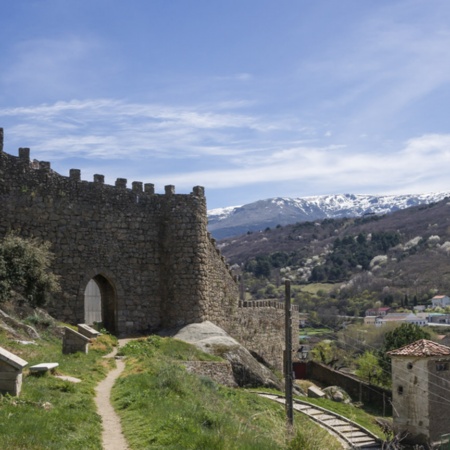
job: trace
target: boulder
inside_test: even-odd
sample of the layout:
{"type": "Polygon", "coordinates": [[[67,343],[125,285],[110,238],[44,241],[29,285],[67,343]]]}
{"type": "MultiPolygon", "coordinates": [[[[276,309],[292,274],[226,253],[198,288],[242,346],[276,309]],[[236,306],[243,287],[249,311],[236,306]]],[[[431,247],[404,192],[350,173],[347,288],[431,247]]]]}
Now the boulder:
{"type": "Polygon", "coordinates": [[[347,404],[351,403],[351,398],[347,392],[341,388],[337,386],[329,386],[329,387],[322,389],[325,394],[326,398],[332,400],[336,402],[339,402],[347,404]]]}
{"type": "Polygon", "coordinates": [[[20,321],[12,317],[6,313],[2,310],[0,310],[0,321],[2,322],[2,326],[6,331],[9,328],[15,330],[14,334],[13,332],[14,337],[18,337],[18,332],[25,333],[29,337],[33,339],[40,339],[40,336],[36,330],[32,326],[24,324],[20,321]]]}
{"type": "Polygon", "coordinates": [[[234,378],[238,386],[243,387],[267,387],[282,390],[283,386],[280,380],[266,367],[255,359],[248,350],[219,327],[208,321],[191,324],[175,330],[166,330],[160,334],[172,337],[194,345],[202,351],[222,357],[231,363],[234,378]]]}

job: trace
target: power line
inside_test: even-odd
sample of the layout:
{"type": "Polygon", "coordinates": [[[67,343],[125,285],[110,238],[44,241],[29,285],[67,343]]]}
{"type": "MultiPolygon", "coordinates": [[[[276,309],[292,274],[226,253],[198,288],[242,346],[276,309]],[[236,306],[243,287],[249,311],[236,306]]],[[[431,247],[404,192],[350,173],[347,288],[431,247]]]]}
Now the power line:
{"type": "MultiPolygon", "coordinates": [[[[428,391],[428,393],[445,401],[440,403],[448,405],[450,403],[450,399],[442,396],[432,391],[428,391]]],[[[427,368],[427,374],[431,375],[445,383],[450,384],[450,381],[431,372],[427,368]]],[[[436,386],[440,389],[450,393],[450,389],[448,389],[438,384],[433,382],[428,378],[428,385],[436,386]]],[[[334,333],[337,333],[332,328],[321,322],[317,322],[321,326],[328,329],[334,333]]],[[[360,350],[357,346],[341,341],[340,342],[350,347],[360,350]]],[[[373,348],[371,349],[377,351],[379,350],[375,347],[368,344],[363,344],[367,348],[373,348]]],[[[410,381],[404,378],[398,377],[399,380],[407,383],[410,381]]],[[[380,367],[383,372],[388,375],[392,375],[388,371],[380,367]]],[[[399,368],[405,373],[409,373],[407,369],[399,368]]],[[[366,386],[374,392],[379,392],[374,389],[371,389],[370,386],[366,386]]],[[[357,340],[350,336],[347,336],[354,341],[357,340]]],[[[427,382],[422,378],[418,378],[425,382],[427,382]]],[[[337,340],[339,343],[339,336],[337,336],[337,340]]]]}

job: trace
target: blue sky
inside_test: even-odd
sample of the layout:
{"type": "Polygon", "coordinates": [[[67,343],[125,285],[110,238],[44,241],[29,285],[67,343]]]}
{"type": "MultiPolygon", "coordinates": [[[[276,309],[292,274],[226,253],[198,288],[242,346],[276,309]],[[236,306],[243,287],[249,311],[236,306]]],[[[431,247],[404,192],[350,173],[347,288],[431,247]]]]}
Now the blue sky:
{"type": "Polygon", "coordinates": [[[164,192],[164,185],[175,184],[177,193],[189,193],[194,185],[205,186],[209,209],[237,205],[276,196],[295,197],[339,193],[372,194],[425,193],[450,190],[450,4],[449,0],[113,0],[16,0],[3,2],[0,23],[0,125],[5,131],[5,152],[17,155],[17,147],[30,147],[32,158],[51,162],[54,170],[67,176],[71,167],[81,169],[82,179],[92,180],[93,174],[103,174],[108,185],[118,178],[155,184],[157,192],[164,192]]]}

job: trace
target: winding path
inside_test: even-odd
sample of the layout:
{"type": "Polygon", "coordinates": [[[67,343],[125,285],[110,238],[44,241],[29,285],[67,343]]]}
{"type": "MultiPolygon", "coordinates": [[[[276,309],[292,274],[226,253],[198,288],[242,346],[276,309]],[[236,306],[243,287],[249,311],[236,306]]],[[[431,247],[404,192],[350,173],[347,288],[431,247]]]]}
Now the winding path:
{"type": "MultiPolygon", "coordinates": [[[[97,410],[102,419],[103,428],[102,435],[102,444],[104,450],[129,450],[128,445],[123,435],[119,416],[116,413],[110,402],[110,397],[112,388],[116,380],[125,368],[125,363],[120,359],[116,359],[116,368],[110,371],[105,379],[98,384],[96,388],[96,394],[95,401],[97,406],[97,410]]],[[[114,358],[117,353],[117,346],[111,353],[105,356],[105,358],[114,358]]],[[[128,340],[126,339],[119,340],[118,347],[125,345],[128,340]]]]}

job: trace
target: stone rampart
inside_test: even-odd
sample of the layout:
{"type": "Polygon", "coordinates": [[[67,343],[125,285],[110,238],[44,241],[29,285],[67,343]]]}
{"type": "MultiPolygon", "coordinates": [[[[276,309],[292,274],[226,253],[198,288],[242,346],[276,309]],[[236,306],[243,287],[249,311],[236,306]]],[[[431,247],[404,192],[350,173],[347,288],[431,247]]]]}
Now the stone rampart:
{"type": "Polygon", "coordinates": [[[309,361],[307,367],[307,377],[317,381],[327,386],[332,386],[336,385],[344,389],[350,396],[354,402],[361,402],[367,405],[371,405],[374,407],[384,411],[384,415],[392,415],[392,391],[368,383],[362,380],[347,374],[335,370],[327,366],[313,361],[309,361]]]}
{"type": "Polygon", "coordinates": [[[0,237],[12,232],[50,242],[55,259],[51,269],[60,277],[61,293],[49,301],[48,310],[56,318],[71,324],[84,323],[85,289],[90,280],[94,280],[100,291],[103,327],[120,336],[148,332],[208,320],[220,326],[276,367],[281,359],[283,345],[282,322],[283,311],[271,306],[249,308],[238,302],[238,285],[223,257],[207,231],[207,211],[203,186],[195,186],[190,194],[176,194],[174,185],[165,186],[163,194],[156,194],[154,184],[133,181],[128,189],[126,179],[118,178],[113,186],[105,184],[103,175],[95,174],[92,181],[82,181],[80,169],[71,169],[68,177],[54,172],[49,162],[30,160],[30,148],[20,148],[17,157],[3,151],[3,130],[0,128],[0,237]]]}
{"type": "MultiPolygon", "coordinates": [[[[259,357],[265,362],[282,372],[283,368],[283,350],[285,347],[285,307],[284,303],[275,301],[256,301],[252,302],[239,302],[238,307],[238,313],[235,320],[231,324],[227,332],[234,337],[248,349],[259,357]]],[[[291,312],[292,316],[292,348],[295,352],[298,347],[299,312],[297,306],[292,306],[291,312]]]]}

